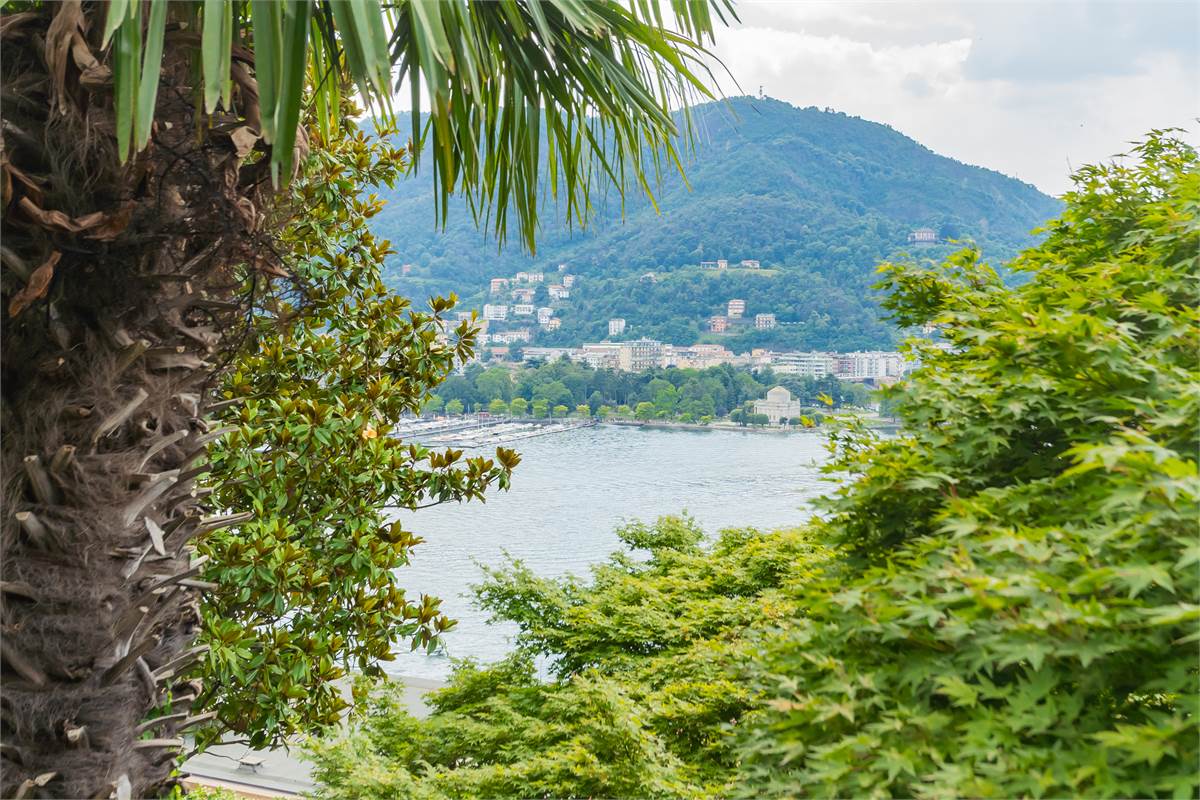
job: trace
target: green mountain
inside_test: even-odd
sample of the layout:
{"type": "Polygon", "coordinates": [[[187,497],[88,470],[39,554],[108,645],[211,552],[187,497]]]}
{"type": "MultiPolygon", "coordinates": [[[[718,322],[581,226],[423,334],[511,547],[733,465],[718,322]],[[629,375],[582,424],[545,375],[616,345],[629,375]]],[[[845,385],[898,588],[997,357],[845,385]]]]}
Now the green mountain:
{"type": "MultiPolygon", "coordinates": [[[[890,345],[896,333],[877,317],[875,300],[869,289],[877,261],[912,249],[907,238],[916,227],[932,228],[941,239],[974,240],[994,263],[1002,263],[1033,241],[1029,231],[1059,211],[1060,202],[1009,176],[940,156],[887,126],[828,110],[800,108],[772,99],[741,97],[693,108],[700,141],[685,166],[687,182],[670,175],[656,191],[660,214],[643,198],[631,198],[622,220],[617,202],[601,203],[594,225],[584,233],[565,226],[552,206],[545,214],[536,258],[512,241],[500,252],[494,240],[479,232],[464,207],[453,209],[445,231],[434,228],[432,179],[428,171],[382,193],[390,205],[376,220],[375,232],[390,239],[398,253],[388,268],[389,284],[412,297],[455,291],[470,305],[482,304],[489,279],[532,268],[554,273],[561,262],[580,279],[569,300],[555,305],[563,327],[538,339],[541,344],[568,344],[605,337],[608,317],[627,318],[626,336],[648,335],[681,344],[708,338],[742,349],[752,346],[845,349],[890,345]],[[734,297],[747,300],[747,314],[774,313],[780,324],[776,329],[719,337],[704,335],[704,323],[734,297]],[[763,270],[700,271],[699,262],[758,260],[763,270]],[[653,271],[657,282],[638,278],[653,271]]],[[[947,243],[912,250],[921,257],[938,257],[953,248],[947,243]]]]}

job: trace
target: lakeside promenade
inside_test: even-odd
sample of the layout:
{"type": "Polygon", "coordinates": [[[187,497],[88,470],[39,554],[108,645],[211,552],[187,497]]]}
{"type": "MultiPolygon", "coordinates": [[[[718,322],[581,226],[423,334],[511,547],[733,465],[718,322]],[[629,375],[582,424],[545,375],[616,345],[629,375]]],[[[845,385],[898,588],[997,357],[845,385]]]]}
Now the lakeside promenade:
{"type": "MultiPolygon", "coordinates": [[[[189,788],[198,786],[226,789],[247,800],[265,800],[269,798],[299,798],[314,788],[311,765],[300,758],[298,746],[256,751],[245,745],[232,743],[214,746],[186,761],[182,768],[184,785],[189,788]]],[[[409,713],[418,718],[425,718],[430,713],[424,697],[430,692],[445,686],[444,682],[412,677],[400,677],[393,679],[404,684],[403,699],[409,713]]]]}

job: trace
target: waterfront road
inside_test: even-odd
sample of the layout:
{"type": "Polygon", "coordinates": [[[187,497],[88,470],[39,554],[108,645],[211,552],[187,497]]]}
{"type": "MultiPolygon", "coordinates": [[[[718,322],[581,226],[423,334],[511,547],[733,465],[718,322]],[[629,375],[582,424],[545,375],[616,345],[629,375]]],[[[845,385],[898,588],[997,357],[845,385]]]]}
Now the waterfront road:
{"type": "MultiPolygon", "coordinates": [[[[224,744],[212,747],[184,763],[182,770],[186,776],[183,780],[184,786],[202,786],[227,788],[239,796],[251,800],[298,797],[312,789],[311,765],[301,760],[296,747],[257,751],[241,744],[224,744]]],[[[404,677],[396,679],[404,684],[404,699],[410,713],[422,718],[428,715],[428,709],[423,697],[430,691],[442,687],[444,683],[424,679],[404,677]]]]}

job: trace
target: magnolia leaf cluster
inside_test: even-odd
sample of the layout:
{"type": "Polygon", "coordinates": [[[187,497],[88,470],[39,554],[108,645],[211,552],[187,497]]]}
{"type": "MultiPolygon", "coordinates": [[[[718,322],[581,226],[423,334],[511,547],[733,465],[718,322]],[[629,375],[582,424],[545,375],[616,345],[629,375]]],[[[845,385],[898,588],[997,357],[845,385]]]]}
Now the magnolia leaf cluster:
{"type": "Polygon", "coordinates": [[[206,598],[202,641],[210,647],[203,669],[205,704],[218,712],[219,723],[259,745],[338,721],[345,706],[342,680],[352,670],[375,674],[399,645],[432,649],[451,625],[432,596],[410,597],[402,587],[402,570],[420,537],[389,517],[389,509],[411,509],[448,501],[481,500],[488,487],[506,487],[518,455],[500,448],[493,457],[464,457],[461,451],[433,451],[390,435],[399,419],[418,412],[428,393],[472,353],[476,333],[470,322],[449,323],[445,317],[455,300],[434,297],[425,311],[388,292],[380,280],[381,263],[391,250],[367,228],[382,203],[360,193],[361,187],[396,181],[407,166],[408,152],[348,126],[313,152],[302,177],[291,188],[295,211],[278,244],[292,279],[261,298],[247,330],[248,343],[224,379],[219,394],[227,401],[217,421],[229,431],[214,448],[211,481],[217,506],[249,520],[211,532],[199,544],[210,561],[203,578],[216,585],[206,598]]]}

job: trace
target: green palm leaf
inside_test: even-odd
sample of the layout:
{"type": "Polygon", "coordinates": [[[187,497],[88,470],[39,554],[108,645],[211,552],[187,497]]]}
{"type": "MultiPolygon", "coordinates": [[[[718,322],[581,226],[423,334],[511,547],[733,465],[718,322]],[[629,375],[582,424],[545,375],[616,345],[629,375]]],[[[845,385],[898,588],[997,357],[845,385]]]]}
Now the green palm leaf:
{"type": "MultiPolygon", "coordinates": [[[[231,109],[230,54],[235,35],[254,51],[263,140],[271,145],[272,174],[277,184],[290,177],[297,126],[306,103],[313,103],[323,131],[338,113],[343,83],[353,82],[362,100],[387,114],[393,88],[409,80],[413,109],[414,158],[432,161],[439,216],[444,220],[451,196],[462,193],[472,213],[504,241],[513,212],[524,245],[534,248],[539,206],[539,178],[544,171],[553,197],[564,202],[568,219],[586,225],[598,180],[614,187],[623,201],[630,181],[650,196],[664,163],[680,168],[679,146],[690,143],[690,117],[672,113],[695,98],[712,96],[703,40],[713,36],[713,18],[733,17],[732,0],[671,0],[669,16],[657,0],[635,0],[627,5],[607,0],[399,0],[384,8],[378,0],[200,0],[202,95],[206,113],[231,109]]],[[[168,2],[151,1],[148,28],[141,18],[139,1],[113,0],[105,26],[105,38],[116,35],[115,98],[120,156],[126,159],[131,138],[138,150],[148,143],[168,2]]]]}

